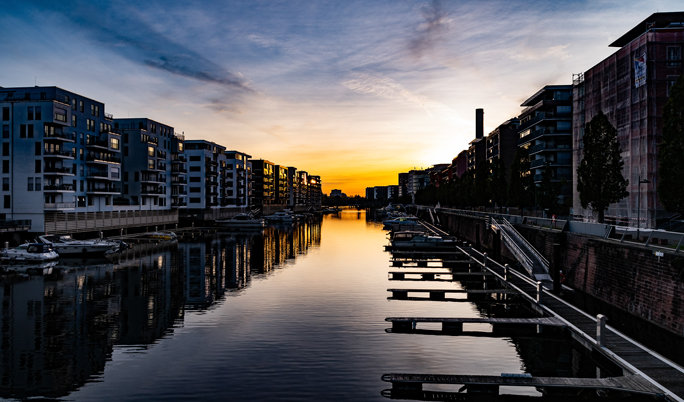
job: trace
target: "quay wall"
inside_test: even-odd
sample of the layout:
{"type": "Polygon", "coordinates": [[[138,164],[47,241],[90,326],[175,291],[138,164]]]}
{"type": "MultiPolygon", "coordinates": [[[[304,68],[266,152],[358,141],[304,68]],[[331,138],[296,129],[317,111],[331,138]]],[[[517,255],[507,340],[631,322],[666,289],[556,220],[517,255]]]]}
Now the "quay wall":
{"type": "MultiPolygon", "coordinates": [[[[655,325],[679,336],[684,336],[684,255],[665,250],[662,256],[655,255],[654,249],[642,245],[564,231],[539,228],[525,225],[516,225],[516,229],[552,264],[556,261],[564,277],[564,284],[580,292],[599,300],[628,314],[655,325]]],[[[439,218],[443,228],[477,247],[490,253],[491,257],[503,262],[513,262],[513,256],[508,251],[496,232],[492,230],[486,218],[441,212],[439,218]]]]}

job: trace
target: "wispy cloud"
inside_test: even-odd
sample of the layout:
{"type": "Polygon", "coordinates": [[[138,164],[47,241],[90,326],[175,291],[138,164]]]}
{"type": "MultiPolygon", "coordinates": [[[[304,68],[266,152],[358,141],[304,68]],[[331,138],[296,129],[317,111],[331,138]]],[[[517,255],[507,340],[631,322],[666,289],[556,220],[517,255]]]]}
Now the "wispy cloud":
{"type": "Polygon", "coordinates": [[[365,73],[354,73],[350,79],[343,82],[342,85],[357,93],[372,95],[386,99],[401,102],[420,107],[425,109],[429,101],[427,98],[413,93],[394,80],[389,77],[365,73]]]}
{"type": "Polygon", "coordinates": [[[440,41],[449,29],[450,20],[447,12],[443,7],[441,1],[437,0],[433,0],[430,4],[423,6],[421,9],[423,20],[416,29],[415,34],[409,41],[409,50],[414,57],[421,57],[435,46],[436,42],[440,41]]]}

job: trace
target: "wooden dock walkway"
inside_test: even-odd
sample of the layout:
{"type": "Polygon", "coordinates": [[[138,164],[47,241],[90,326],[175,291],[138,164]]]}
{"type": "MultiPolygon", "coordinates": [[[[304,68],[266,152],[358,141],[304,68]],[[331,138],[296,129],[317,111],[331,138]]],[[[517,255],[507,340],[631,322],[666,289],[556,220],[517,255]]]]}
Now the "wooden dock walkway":
{"type": "Polygon", "coordinates": [[[598,320],[545,289],[525,276],[512,270],[507,273],[505,267],[473,249],[464,247],[464,251],[487,270],[501,280],[508,279],[508,285],[522,293],[530,302],[532,306],[543,314],[555,317],[565,322],[575,339],[591,350],[595,351],[610,359],[623,368],[627,373],[639,375],[661,390],[667,397],[673,400],[684,402],[684,368],[672,362],[609,326],[605,326],[605,330],[598,335],[598,320]]]}
{"type": "Polygon", "coordinates": [[[469,393],[493,395],[498,395],[500,386],[533,387],[539,389],[545,394],[558,395],[575,395],[584,390],[599,391],[613,391],[638,395],[661,396],[662,392],[640,376],[630,375],[619,377],[595,378],[537,377],[522,375],[504,375],[499,376],[469,375],[421,374],[390,373],[382,375],[382,380],[392,384],[392,389],[383,391],[384,396],[392,398],[413,397],[423,393],[423,384],[437,384],[460,385],[464,386],[459,391],[464,390],[469,393]]]}
{"type": "Polygon", "coordinates": [[[432,317],[388,317],[385,321],[392,322],[392,328],[386,332],[399,333],[415,333],[434,334],[457,335],[474,335],[484,333],[498,335],[527,334],[525,335],[542,333],[545,327],[550,327],[565,328],[565,323],[553,317],[527,318],[511,318],[451,317],[446,318],[432,317]],[[464,324],[488,324],[490,327],[488,331],[478,330],[464,331],[464,324]],[[418,323],[437,324],[441,324],[441,330],[418,328],[418,323]]]}

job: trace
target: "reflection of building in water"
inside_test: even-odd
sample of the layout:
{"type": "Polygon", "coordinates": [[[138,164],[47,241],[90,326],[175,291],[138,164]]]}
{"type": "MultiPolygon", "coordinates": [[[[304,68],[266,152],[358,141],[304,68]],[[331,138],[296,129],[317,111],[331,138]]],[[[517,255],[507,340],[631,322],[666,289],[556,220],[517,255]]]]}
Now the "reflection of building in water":
{"type": "Polygon", "coordinates": [[[120,264],[120,269],[116,271],[115,278],[120,291],[121,307],[117,344],[142,345],[150,344],[164,335],[178,318],[182,317],[183,295],[183,274],[182,269],[177,262],[177,252],[166,251],[120,264]]]}
{"type": "Polygon", "coordinates": [[[109,263],[69,267],[61,264],[54,275],[48,277],[34,276],[24,281],[13,281],[4,277],[0,293],[2,307],[0,314],[0,397],[25,398],[35,396],[58,397],[66,395],[83,384],[92,376],[103,372],[107,359],[111,356],[113,345],[119,343],[152,343],[167,330],[178,316],[182,305],[182,278],[175,262],[170,259],[170,252],[116,265],[109,263]]]}
{"type": "Polygon", "coordinates": [[[285,263],[289,259],[294,259],[297,254],[304,254],[308,251],[309,247],[320,245],[321,233],[321,221],[319,217],[318,219],[303,223],[285,227],[271,227],[264,231],[263,236],[254,239],[251,249],[251,269],[253,273],[266,273],[285,263]]]}

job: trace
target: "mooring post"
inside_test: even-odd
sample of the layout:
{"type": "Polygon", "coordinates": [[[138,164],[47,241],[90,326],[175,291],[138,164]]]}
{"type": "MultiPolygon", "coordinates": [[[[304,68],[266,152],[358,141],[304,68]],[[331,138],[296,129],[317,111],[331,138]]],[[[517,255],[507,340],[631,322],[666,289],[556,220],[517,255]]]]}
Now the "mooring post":
{"type": "Polygon", "coordinates": [[[505,264],[504,267],[504,281],[508,282],[509,265],[507,264],[505,264]]]}
{"type": "Polygon", "coordinates": [[[536,289],[537,293],[536,298],[536,302],[539,304],[541,300],[542,288],[542,283],[541,281],[537,281],[536,289]]]}
{"type": "Polygon", "coordinates": [[[487,261],[487,254],[485,251],[483,254],[483,259],[482,268],[485,269],[486,269],[487,261]]]}
{"type": "Polygon", "coordinates": [[[598,314],[597,316],[596,339],[597,344],[600,348],[604,346],[605,338],[605,333],[606,317],[602,314],[598,314]]]}

